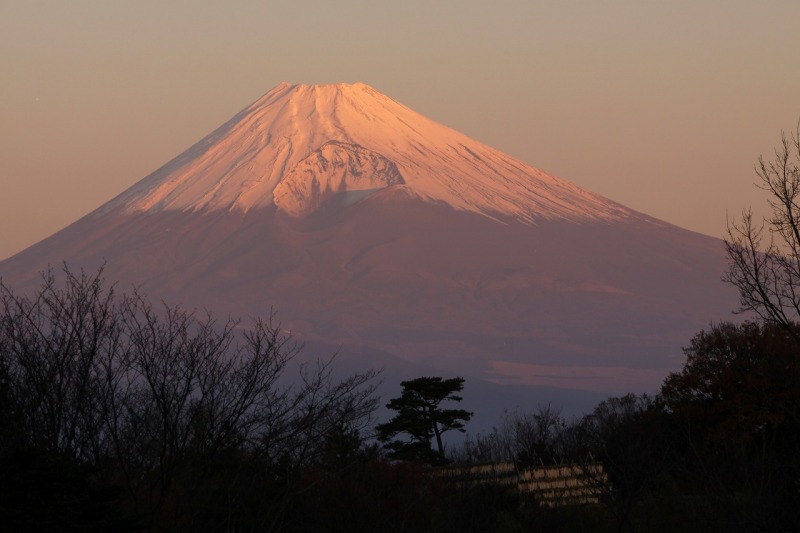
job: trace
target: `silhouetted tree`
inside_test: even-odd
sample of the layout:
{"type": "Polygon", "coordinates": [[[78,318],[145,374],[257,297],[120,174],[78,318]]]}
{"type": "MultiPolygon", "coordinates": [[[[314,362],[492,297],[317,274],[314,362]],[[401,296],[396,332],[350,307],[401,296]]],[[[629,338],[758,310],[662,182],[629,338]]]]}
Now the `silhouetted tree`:
{"type": "MultiPolygon", "coordinates": [[[[800,360],[795,339],[785,328],[798,328],[794,324],[758,323],[748,322],[741,324],[725,323],[713,326],[695,336],[686,350],[687,360],[682,372],[669,375],[662,388],[662,395],[666,404],[676,416],[683,438],[682,444],[700,474],[693,483],[719,504],[718,516],[729,516],[744,529],[787,530],[798,524],[800,464],[797,452],[800,447],[800,360]]],[[[732,530],[732,523],[722,529],[732,530]]]]}
{"type": "MultiPolygon", "coordinates": [[[[19,296],[0,281],[0,417],[2,441],[88,468],[96,478],[125,487],[129,511],[143,517],[148,527],[194,529],[204,525],[195,521],[224,496],[241,495],[240,486],[273,494],[267,506],[262,499],[257,506],[272,514],[260,517],[257,529],[278,523],[287,501],[295,495],[292,483],[299,470],[318,461],[327,452],[326,437],[339,429],[353,436],[372,424],[371,416],[377,404],[372,383],[374,370],[337,380],[332,376],[332,360],[299,365],[299,376],[293,379],[286,372],[300,348],[271,321],[257,321],[248,329],[233,319],[219,324],[209,313],[203,316],[164,304],[154,308],[142,294],[117,295],[113,286],[107,288],[100,272],[74,274],[65,267],[62,280],[52,270],[44,273],[41,286],[30,296],[19,296]]],[[[237,502],[228,501],[220,518],[226,527],[236,522],[237,502]]]]}
{"type": "Polygon", "coordinates": [[[547,464],[553,464],[575,459],[571,444],[565,439],[569,429],[566,419],[560,415],[560,409],[549,404],[539,406],[535,412],[528,413],[517,410],[505,413],[497,425],[487,434],[467,438],[463,446],[455,452],[454,459],[460,463],[501,462],[512,461],[522,468],[547,464]]]}
{"type": "MultiPolygon", "coordinates": [[[[576,428],[583,451],[583,460],[602,461],[612,490],[605,492],[604,502],[617,521],[620,531],[635,530],[633,519],[635,512],[652,493],[656,482],[660,479],[662,473],[670,466],[669,457],[671,441],[665,430],[665,416],[659,399],[646,395],[627,394],[621,397],[612,397],[598,404],[592,413],[583,417],[576,428]]],[[[597,481],[605,485],[605,479],[597,481]]]]}
{"type": "Polygon", "coordinates": [[[750,209],[743,211],[741,220],[729,222],[725,246],[729,260],[729,268],[723,279],[739,289],[741,310],[753,312],[763,321],[777,323],[783,327],[800,343],[800,332],[790,326],[800,318],[800,121],[797,130],[788,136],[782,132],[780,148],[776,149],[772,160],[759,159],[755,171],[759,179],[758,187],[767,192],[771,215],[760,223],[754,220],[750,209]]]}
{"type": "Polygon", "coordinates": [[[379,424],[376,428],[380,441],[386,442],[401,434],[405,434],[408,440],[394,440],[386,444],[393,458],[412,460],[418,459],[434,463],[445,462],[445,452],[441,434],[451,430],[464,431],[464,426],[473,414],[462,409],[441,409],[440,404],[446,401],[461,401],[462,397],[455,393],[462,391],[465,380],[460,377],[445,379],[438,377],[421,377],[413,380],[401,382],[403,389],[401,396],[390,401],[386,406],[397,413],[388,423],[379,424]],[[435,441],[436,449],[431,448],[435,441]]]}

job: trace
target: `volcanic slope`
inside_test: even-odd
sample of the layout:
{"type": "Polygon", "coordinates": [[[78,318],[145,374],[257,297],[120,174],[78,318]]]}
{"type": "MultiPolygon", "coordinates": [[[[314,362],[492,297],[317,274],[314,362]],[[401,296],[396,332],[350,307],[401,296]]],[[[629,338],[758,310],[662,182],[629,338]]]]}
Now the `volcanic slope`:
{"type": "Polygon", "coordinates": [[[107,278],[141,286],[148,294],[172,302],[240,316],[267,315],[274,308],[284,327],[309,344],[339,347],[343,356],[382,353],[392,364],[421,363],[442,374],[466,374],[499,383],[530,384],[609,392],[651,390],[683,361],[681,346],[711,321],[726,318],[737,303],[733,290],[719,282],[725,263],[720,241],[651,218],[541,171],[422,116],[362,83],[312,86],[281,84],[175,159],[74,224],[0,264],[0,274],[7,283],[30,287],[40,269],[65,261],[73,268],[92,269],[105,262],[107,278]]]}

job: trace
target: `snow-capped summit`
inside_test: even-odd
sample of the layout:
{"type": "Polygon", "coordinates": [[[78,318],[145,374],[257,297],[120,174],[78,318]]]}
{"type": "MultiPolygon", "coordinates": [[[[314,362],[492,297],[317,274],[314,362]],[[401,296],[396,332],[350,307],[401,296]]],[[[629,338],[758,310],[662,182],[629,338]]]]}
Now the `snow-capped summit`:
{"type": "Polygon", "coordinates": [[[382,188],[403,185],[420,198],[492,217],[511,217],[530,222],[540,219],[623,219],[632,212],[615,203],[541,171],[429,119],[364,84],[292,85],[283,82],[201,141],[104,207],[103,212],[120,206],[127,212],[155,210],[242,210],[273,206],[295,217],[307,216],[326,201],[343,194],[345,202],[352,202],[382,188]]]}

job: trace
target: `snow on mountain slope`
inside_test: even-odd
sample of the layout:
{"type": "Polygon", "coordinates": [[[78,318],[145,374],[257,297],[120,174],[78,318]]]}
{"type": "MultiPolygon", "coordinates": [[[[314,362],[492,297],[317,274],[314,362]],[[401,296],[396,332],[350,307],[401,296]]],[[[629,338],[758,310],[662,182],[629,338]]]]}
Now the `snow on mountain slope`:
{"type": "Polygon", "coordinates": [[[293,167],[284,177],[274,190],[274,203],[280,209],[294,216],[303,216],[312,213],[326,201],[338,195],[344,195],[350,203],[371,192],[393,185],[405,183],[395,164],[382,156],[357,145],[330,141],[293,167]]]}
{"type": "Polygon", "coordinates": [[[416,195],[428,201],[443,202],[456,209],[472,211],[489,217],[508,216],[529,222],[539,219],[587,219],[618,220],[630,217],[633,212],[613,202],[543,172],[424,117],[364,84],[292,85],[282,83],[204,139],[102,208],[102,212],[121,207],[127,212],[170,210],[249,210],[273,205],[294,216],[306,216],[335,194],[361,190],[362,196],[372,190],[403,183],[416,195]]]}

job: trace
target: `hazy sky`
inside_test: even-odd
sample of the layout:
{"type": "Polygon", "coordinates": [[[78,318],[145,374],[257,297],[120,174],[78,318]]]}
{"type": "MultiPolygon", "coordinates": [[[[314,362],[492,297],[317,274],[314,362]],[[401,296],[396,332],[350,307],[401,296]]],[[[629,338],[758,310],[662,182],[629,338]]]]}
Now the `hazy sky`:
{"type": "Polygon", "coordinates": [[[766,198],[754,188],[753,165],[760,154],[771,154],[783,130],[794,129],[800,116],[800,3],[795,0],[645,1],[455,0],[219,1],[211,0],[0,0],[0,259],[13,254],[69,224],[165,163],[280,82],[319,83],[362,81],[427,116],[542,169],[639,210],[696,231],[722,236],[727,214],[736,215],[746,206],[760,207],[766,198]]]}

